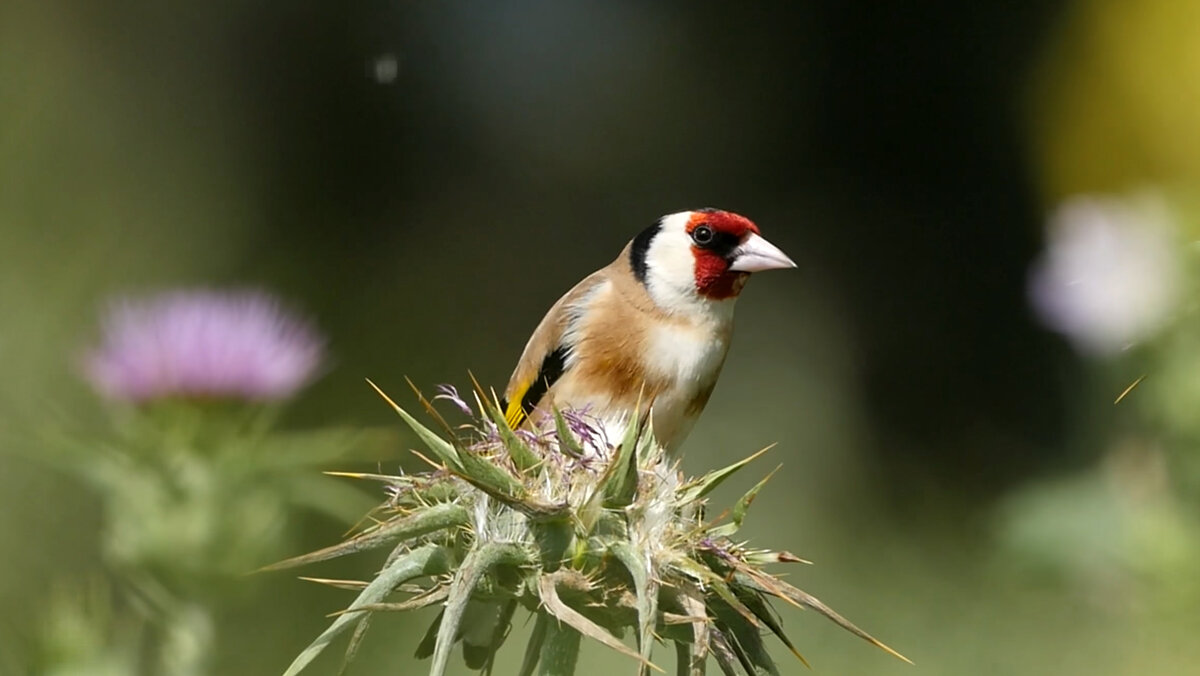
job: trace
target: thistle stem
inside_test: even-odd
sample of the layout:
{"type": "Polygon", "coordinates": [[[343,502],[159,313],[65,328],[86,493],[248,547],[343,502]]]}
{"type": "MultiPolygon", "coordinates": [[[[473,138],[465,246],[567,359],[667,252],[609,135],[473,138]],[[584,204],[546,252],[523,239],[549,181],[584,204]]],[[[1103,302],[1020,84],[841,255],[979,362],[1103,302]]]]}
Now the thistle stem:
{"type": "Polygon", "coordinates": [[[676,676],[693,676],[693,672],[691,667],[692,657],[692,650],[689,644],[682,642],[675,642],[676,664],[676,676]]]}
{"type": "Polygon", "coordinates": [[[547,622],[546,635],[542,646],[538,676],[574,676],[577,663],[581,637],[580,633],[563,623],[551,620],[547,622]]]}
{"type": "Polygon", "coordinates": [[[551,620],[548,614],[543,612],[536,615],[536,621],[527,645],[524,657],[517,676],[532,676],[537,665],[548,629],[551,620]]]}
{"type": "Polygon", "coordinates": [[[513,543],[485,543],[472,550],[463,560],[451,583],[443,617],[437,635],[434,653],[430,672],[431,676],[441,676],[445,671],[452,648],[457,639],[460,626],[472,593],[485,573],[498,564],[519,565],[525,561],[521,548],[513,543]]]}

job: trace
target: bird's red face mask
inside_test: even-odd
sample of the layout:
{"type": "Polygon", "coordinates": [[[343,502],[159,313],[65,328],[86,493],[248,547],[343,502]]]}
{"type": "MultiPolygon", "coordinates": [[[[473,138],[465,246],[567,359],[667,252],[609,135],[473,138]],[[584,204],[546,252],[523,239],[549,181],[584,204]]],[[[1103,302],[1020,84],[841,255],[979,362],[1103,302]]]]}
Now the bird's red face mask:
{"type": "Polygon", "coordinates": [[[685,229],[691,239],[696,289],[699,294],[709,299],[720,300],[738,296],[750,273],[763,270],[795,267],[795,263],[784,253],[761,236],[758,228],[752,221],[738,214],[717,210],[700,210],[693,213],[685,229]]]}

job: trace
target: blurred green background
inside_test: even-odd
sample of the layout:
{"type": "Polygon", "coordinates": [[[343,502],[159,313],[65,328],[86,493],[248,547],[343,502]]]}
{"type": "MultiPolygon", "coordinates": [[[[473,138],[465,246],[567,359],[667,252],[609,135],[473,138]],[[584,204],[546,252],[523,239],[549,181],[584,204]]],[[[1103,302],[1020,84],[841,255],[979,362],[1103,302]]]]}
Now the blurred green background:
{"type": "MultiPolygon", "coordinates": [[[[1041,246],[1045,215],[1060,199],[1076,193],[1121,191],[1144,184],[1194,185],[1200,170],[1200,3],[1187,0],[973,3],[932,0],[900,4],[804,2],[735,10],[729,3],[536,2],[176,3],[6,0],[0,7],[0,437],[0,672],[27,674],[40,611],[65,581],[89,578],[98,561],[99,502],[74,481],[38,462],[32,430],[63,425],[83,434],[102,427],[103,408],[76,374],[80,350],[94,336],[97,307],[109,295],[187,285],[262,285],[302,306],[329,335],[334,367],[287,411],[290,427],[397,424],[362,378],[402,395],[405,374],[421,385],[504,382],[529,333],[548,306],[580,277],[610,261],[630,237],[662,213],[713,205],[747,214],[801,269],[756,277],[740,304],[738,334],[720,385],[688,444],[684,468],[694,474],[777,441],[771,460],[784,463],[743,530],[751,539],[816,561],[790,578],[914,660],[905,666],[810,615],[784,609],[784,623],[819,674],[1184,674],[1200,663],[1196,595],[1169,603],[1172,587],[1087,580],[1033,563],[1001,545],[996,522],[1008,495],[1096,464],[1115,435],[1143,424],[1134,407],[1112,407],[1112,398],[1141,373],[1135,365],[1089,363],[1037,325],[1026,298],[1026,270],[1041,246]]],[[[222,606],[217,674],[278,674],[351,596],[279,574],[245,578],[246,598],[222,606]]],[[[411,655],[431,615],[376,620],[351,674],[422,673],[411,655]]],[[[296,513],[297,552],[337,541],[348,525],[296,513]]],[[[367,556],[300,572],[329,577],[366,576],[380,560],[367,556]]],[[[590,646],[581,675],[632,669],[621,657],[590,646]]],[[[346,469],[418,467],[401,448],[346,469]]],[[[752,478],[717,492],[718,505],[744,492],[752,478]]],[[[511,672],[521,650],[513,640],[498,671],[511,672]]],[[[319,660],[313,673],[336,673],[337,653],[319,660]]]]}

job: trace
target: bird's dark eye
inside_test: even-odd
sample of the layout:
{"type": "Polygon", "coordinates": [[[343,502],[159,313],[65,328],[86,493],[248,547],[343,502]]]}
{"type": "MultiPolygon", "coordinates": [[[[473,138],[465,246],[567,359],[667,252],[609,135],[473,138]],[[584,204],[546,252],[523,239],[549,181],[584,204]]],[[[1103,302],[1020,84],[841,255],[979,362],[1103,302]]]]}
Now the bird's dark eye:
{"type": "Polygon", "coordinates": [[[694,228],[691,234],[693,240],[697,245],[704,246],[712,243],[714,239],[714,233],[710,227],[702,224],[694,228]]]}

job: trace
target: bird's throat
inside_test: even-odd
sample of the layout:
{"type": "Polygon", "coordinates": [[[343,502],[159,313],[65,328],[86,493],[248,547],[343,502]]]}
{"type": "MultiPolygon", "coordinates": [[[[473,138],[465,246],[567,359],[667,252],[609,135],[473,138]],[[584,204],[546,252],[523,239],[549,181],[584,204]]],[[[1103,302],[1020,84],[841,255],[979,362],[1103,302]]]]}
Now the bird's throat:
{"type": "Polygon", "coordinates": [[[748,273],[729,271],[727,265],[722,261],[721,268],[703,269],[698,260],[696,275],[696,290],[702,296],[711,300],[724,300],[733,298],[739,295],[749,277],[748,273]]]}

